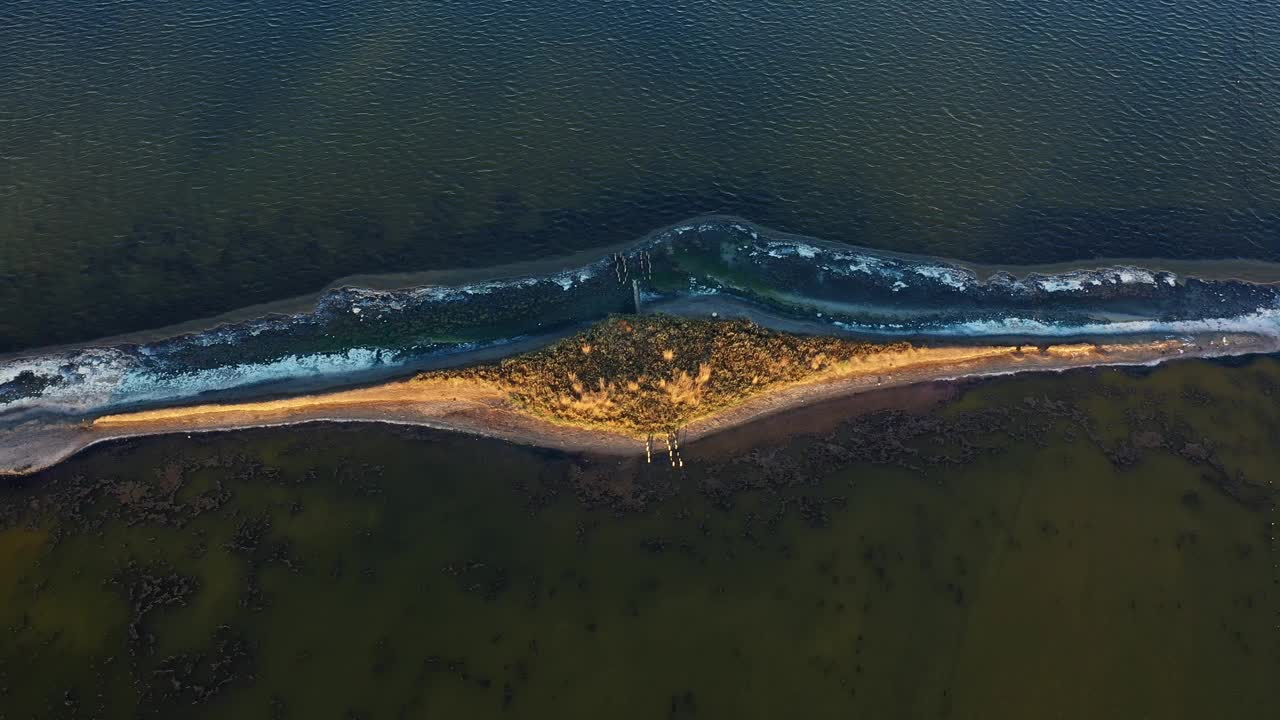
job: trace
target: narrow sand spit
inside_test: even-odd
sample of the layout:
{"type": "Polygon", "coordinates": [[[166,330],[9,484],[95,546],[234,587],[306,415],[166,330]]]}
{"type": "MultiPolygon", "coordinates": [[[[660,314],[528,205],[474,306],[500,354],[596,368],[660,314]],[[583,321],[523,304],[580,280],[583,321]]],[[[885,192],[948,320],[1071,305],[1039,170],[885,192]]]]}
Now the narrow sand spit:
{"type": "MultiPolygon", "coordinates": [[[[164,408],[77,420],[35,420],[0,431],[0,474],[27,474],[50,466],[93,444],[116,439],[160,434],[206,432],[316,422],[374,422],[417,425],[499,438],[518,443],[579,452],[620,455],[644,454],[646,436],[607,427],[579,427],[528,413],[497,383],[472,379],[426,376],[366,388],[263,401],[164,408]]],[[[1138,342],[1082,343],[1035,346],[996,345],[914,348],[877,354],[870,359],[765,390],[719,412],[693,418],[678,434],[685,443],[817,401],[878,389],[921,383],[1035,371],[1059,371],[1083,367],[1152,365],[1174,359],[1274,352],[1280,349],[1277,339],[1258,335],[1235,334],[1138,342]]]]}

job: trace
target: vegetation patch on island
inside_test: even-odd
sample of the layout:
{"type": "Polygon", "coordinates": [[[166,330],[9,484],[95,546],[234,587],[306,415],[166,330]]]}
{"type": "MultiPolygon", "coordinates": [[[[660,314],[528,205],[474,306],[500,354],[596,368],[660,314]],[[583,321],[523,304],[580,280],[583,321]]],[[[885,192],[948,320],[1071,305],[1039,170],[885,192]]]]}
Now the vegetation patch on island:
{"type": "MultiPolygon", "coordinates": [[[[747,320],[701,320],[662,315],[613,317],[577,335],[539,351],[512,357],[498,363],[444,372],[448,377],[498,384],[523,411],[552,422],[644,435],[671,435],[694,419],[705,417],[779,385],[820,378],[867,365],[873,356],[910,350],[910,343],[865,343],[842,338],[794,335],[771,331],[747,320]]],[[[440,371],[420,375],[419,380],[438,379],[440,371]]]]}

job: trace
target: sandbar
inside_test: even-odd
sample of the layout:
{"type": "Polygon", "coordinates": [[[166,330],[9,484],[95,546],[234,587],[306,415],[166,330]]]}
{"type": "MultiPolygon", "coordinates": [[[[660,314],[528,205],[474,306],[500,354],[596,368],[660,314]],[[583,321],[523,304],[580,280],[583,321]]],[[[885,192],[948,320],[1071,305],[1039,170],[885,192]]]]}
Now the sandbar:
{"type": "MultiPolygon", "coordinates": [[[[163,434],[211,432],[318,422],[369,422],[416,425],[501,439],[516,443],[573,452],[625,456],[644,455],[647,437],[643,434],[618,428],[580,426],[528,412],[507,388],[483,380],[425,375],[357,389],[259,401],[219,403],[172,407],[78,419],[38,419],[0,430],[0,475],[24,475],[45,469],[92,445],[113,440],[163,434]]],[[[843,367],[770,388],[729,407],[696,417],[678,430],[679,441],[684,444],[817,402],[879,389],[1028,372],[1062,371],[1087,367],[1152,365],[1179,359],[1280,352],[1280,339],[1254,334],[1219,334],[1156,340],[1050,344],[917,347],[875,355],[874,361],[843,367]]],[[[660,446],[655,462],[663,460],[660,446]]]]}

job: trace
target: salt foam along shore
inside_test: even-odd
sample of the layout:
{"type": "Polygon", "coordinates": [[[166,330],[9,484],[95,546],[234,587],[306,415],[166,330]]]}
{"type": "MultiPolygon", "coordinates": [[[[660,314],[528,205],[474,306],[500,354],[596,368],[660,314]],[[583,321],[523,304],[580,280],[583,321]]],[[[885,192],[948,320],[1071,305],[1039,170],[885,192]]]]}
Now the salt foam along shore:
{"type": "Polygon", "coordinates": [[[875,251],[778,233],[732,218],[703,218],[662,229],[623,252],[567,269],[550,269],[542,274],[392,290],[341,288],[322,295],[308,312],[259,318],[147,343],[83,348],[0,361],[0,425],[11,425],[37,415],[89,416],[124,409],[187,402],[211,392],[294,392],[348,386],[436,365],[466,361],[476,349],[522,346],[521,338],[547,337],[631,306],[631,278],[646,285],[640,294],[658,304],[710,296],[761,305],[793,322],[807,322],[825,333],[948,339],[1021,336],[1029,339],[1232,332],[1280,334],[1280,292],[1275,287],[1241,282],[1212,282],[1134,267],[1066,271],[1053,275],[996,273],[982,280],[973,270],[945,260],[875,251]]]}
{"type": "MultiPolygon", "coordinates": [[[[525,414],[502,390],[486,382],[427,379],[393,382],[362,389],[266,401],[177,407],[102,416],[88,422],[32,421],[0,431],[0,474],[26,474],[46,468],[89,446],[114,439],[173,433],[210,432],[314,422],[374,422],[408,424],[463,432],[569,451],[633,455],[643,452],[642,438],[626,432],[576,427],[525,414]]],[[[682,433],[687,442],[797,406],[852,393],[930,381],[951,380],[1034,371],[1054,371],[1103,366],[1150,365],[1181,358],[1226,356],[1280,351],[1280,340],[1271,335],[1215,334],[1144,342],[1082,343],[1052,345],[1032,350],[1004,345],[913,348],[900,354],[886,353],[864,368],[822,375],[771,389],[715,414],[695,419],[682,433]]]]}
{"type": "Polygon", "coordinates": [[[1001,274],[1023,279],[1029,275],[1058,275],[1129,266],[1205,280],[1238,281],[1259,284],[1280,284],[1280,263],[1248,259],[1220,259],[1176,260],[1154,257],[1101,258],[1030,265],[994,265],[873,249],[779,231],[735,216],[707,215],[684,220],[652,231],[638,240],[630,239],[561,256],[483,267],[349,275],[334,280],[319,291],[224,312],[214,316],[97,339],[91,342],[56,345],[0,354],[0,366],[21,358],[46,357],[87,347],[107,347],[144,344],[173,337],[196,334],[267,316],[291,316],[311,311],[323,297],[335,291],[352,288],[385,291],[432,286],[456,286],[510,278],[552,275],[583,267],[603,257],[625,252],[675,232],[713,221],[750,229],[757,236],[794,238],[809,245],[847,251],[861,250],[872,255],[920,259],[937,259],[972,272],[982,282],[1001,274]]]}

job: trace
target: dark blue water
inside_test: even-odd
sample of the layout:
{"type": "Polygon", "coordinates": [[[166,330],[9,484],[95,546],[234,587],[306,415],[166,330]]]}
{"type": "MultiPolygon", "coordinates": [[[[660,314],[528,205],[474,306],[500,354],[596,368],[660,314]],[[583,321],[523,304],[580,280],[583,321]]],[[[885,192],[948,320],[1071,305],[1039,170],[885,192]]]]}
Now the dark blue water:
{"type": "Polygon", "coordinates": [[[1280,257],[1280,12],[1263,2],[1110,2],[1055,4],[1020,2],[648,2],[457,0],[430,2],[215,1],[198,4],[9,0],[0,5],[0,310],[0,351],[154,326],[312,290],[349,273],[493,264],[620,242],[700,212],[728,212],[787,231],[874,247],[989,261],[1030,263],[1096,257],[1280,257]]]}

